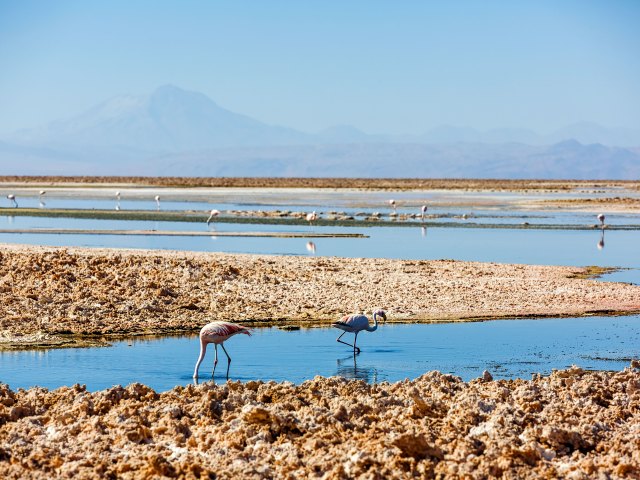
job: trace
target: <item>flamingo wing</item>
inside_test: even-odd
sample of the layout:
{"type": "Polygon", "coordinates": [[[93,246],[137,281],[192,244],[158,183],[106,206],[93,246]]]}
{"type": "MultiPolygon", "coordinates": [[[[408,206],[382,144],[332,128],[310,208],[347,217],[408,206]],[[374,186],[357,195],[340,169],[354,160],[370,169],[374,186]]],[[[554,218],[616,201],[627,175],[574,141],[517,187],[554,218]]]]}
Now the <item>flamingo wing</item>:
{"type": "Polygon", "coordinates": [[[218,321],[220,322],[212,322],[206,325],[201,329],[200,336],[211,337],[226,338],[239,333],[244,333],[251,336],[250,330],[244,326],[228,322],[218,321]]]}
{"type": "Polygon", "coordinates": [[[369,326],[369,319],[364,315],[359,315],[355,314],[345,316],[340,320],[331,325],[335,327],[346,331],[351,332],[359,331],[369,326]]]}

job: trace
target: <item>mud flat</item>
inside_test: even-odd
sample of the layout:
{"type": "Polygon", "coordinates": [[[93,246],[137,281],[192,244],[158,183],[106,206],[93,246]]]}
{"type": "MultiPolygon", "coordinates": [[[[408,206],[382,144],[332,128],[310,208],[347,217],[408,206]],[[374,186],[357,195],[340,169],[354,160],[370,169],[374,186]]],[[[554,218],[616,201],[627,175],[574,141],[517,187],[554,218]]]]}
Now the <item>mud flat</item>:
{"type": "Polygon", "coordinates": [[[300,385],[256,382],[192,385],[158,393],[139,383],[92,393],[77,385],[48,391],[39,387],[15,392],[0,384],[0,477],[7,479],[36,478],[146,478],[150,477],[211,478],[564,478],[575,479],[640,477],[640,373],[631,367],[619,372],[585,372],[576,367],[529,380],[491,381],[488,377],[465,383],[457,377],[430,371],[413,381],[372,385],[359,381],[317,377],[300,385]]]}
{"type": "Polygon", "coordinates": [[[449,260],[425,261],[301,257],[134,250],[40,247],[16,245],[0,245],[0,349],[82,345],[120,336],[192,332],[213,319],[237,321],[251,325],[304,324],[312,326],[330,322],[345,314],[379,307],[386,308],[390,320],[410,322],[469,321],[492,318],[568,316],[634,313],[640,311],[640,286],[592,280],[589,276],[603,269],[466,262],[449,260]]]}

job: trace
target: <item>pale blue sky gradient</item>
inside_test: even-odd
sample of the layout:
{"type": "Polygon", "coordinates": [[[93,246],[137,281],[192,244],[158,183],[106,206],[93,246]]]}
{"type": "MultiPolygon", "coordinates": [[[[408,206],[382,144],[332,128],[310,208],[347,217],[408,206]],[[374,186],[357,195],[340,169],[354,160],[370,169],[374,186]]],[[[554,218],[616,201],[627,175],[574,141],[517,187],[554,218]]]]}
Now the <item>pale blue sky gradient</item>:
{"type": "Polygon", "coordinates": [[[526,127],[544,133],[578,121],[594,121],[607,126],[640,128],[640,1],[463,1],[423,2],[370,1],[66,1],[0,0],[0,133],[45,123],[54,119],[71,116],[107,98],[124,93],[145,94],[166,83],[205,93],[223,107],[269,122],[313,132],[337,124],[352,124],[370,133],[419,133],[443,123],[486,129],[497,127],[526,127]]]}

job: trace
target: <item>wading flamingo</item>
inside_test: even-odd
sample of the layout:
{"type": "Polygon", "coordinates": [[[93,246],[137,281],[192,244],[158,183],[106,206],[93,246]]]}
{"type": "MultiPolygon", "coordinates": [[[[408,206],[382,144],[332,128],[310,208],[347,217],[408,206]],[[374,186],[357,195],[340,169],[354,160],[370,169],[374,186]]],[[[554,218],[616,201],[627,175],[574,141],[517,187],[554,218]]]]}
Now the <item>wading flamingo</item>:
{"type": "Polygon", "coordinates": [[[357,336],[360,331],[365,330],[371,332],[375,331],[378,326],[377,317],[381,317],[385,321],[387,320],[385,310],[377,309],[373,311],[373,326],[369,326],[369,320],[367,316],[363,314],[354,314],[345,316],[340,320],[331,325],[344,331],[337,339],[337,342],[353,347],[354,351],[354,355],[360,353],[360,349],[356,346],[357,336]],[[341,340],[341,338],[347,331],[355,334],[353,345],[341,340]]]}
{"type": "Polygon", "coordinates": [[[120,210],[120,202],[121,198],[120,191],[116,191],[115,194],[117,203],[116,204],[115,210],[118,211],[120,210]]]}
{"type": "Polygon", "coordinates": [[[394,199],[390,199],[389,202],[389,203],[393,209],[395,213],[396,209],[396,203],[394,199]]]}
{"type": "Polygon", "coordinates": [[[213,218],[218,216],[220,213],[220,211],[216,209],[212,209],[206,223],[209,225],[213,218]]]}
{"type": "Polygon", "coordinates": [[[160,196],[158,195],[157,194],[154,198],[155,201],[157,206],[157,210],[161,209],[160,208],[160,196]]]}
{"type": "Polygon", "coordinates": [[[312,212],[307,214],[305,218],[306,218],[306,221],[308,221],[310,225],[315,221],[317,220],[317,215],[316,211],[314,211],[312,212]]]}
{"type": "Polygon", "coordinates": [[[17,204],[16,198],[14,194],[9,194],[5,197],[13,203],[14,208],[17,208],[18,206],[18,202],[17,204]]]}
{"type": "Polygon", "coordinates": [[[215,356],[212,376],[213,378],[218,361],[218,356],[217,345],[221,346],[228,359],[228,363],[226,376],[229,377],[229,371],[231,359],[223,344],[226,340],[235,335],[241,333],[251,336],[250,330],[243,326],[229,322],[219,321],[215,321],[204,326],[201,330],[199,335],[200,341],[200,354],[195,367],[193,378],[197,379],[199,367],[205,356],[207,345],[212,342],[215,347],[215,356]]]}
{"type": "Polygon", "coordinates": [[[597,217],[597,218],[600,222],[601,223],[601,227],[604,229],[605,214],[599,214],[597,217]]]}
{"type": "Polygon", "coordinates": [[[42,190],[39,193],[39,205],[40,207],[44,207],[46,205],[44,201],[43,202],[43,197],[46,193],[46,191],[42,190]]]}
{"type": "Polygon", "coordinates": [[[426,213],[427,211],[427,206],[425,205],[424,204],[421,208],[421,217],[423,222],[424,222],[426,213]]]}

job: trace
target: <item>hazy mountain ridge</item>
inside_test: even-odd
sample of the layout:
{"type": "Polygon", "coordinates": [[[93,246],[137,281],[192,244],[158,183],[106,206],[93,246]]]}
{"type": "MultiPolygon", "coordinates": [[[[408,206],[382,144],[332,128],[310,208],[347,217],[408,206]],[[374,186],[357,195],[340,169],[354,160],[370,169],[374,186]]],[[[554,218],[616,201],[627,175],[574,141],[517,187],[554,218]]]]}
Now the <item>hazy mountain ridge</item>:
{"type": "Polygon", "coordinates": [[[350,125],[334,126],[313,135],[284,127],[268,125],[252,118],[226,110],[201,93],[186,91],[173,86],[163,86],[147,96],[119,96],[106,101],[73,118],[53,122],[43,127],[18,132],[0,142],[0,166],[3,174],[132,174],[155,175],[256,176],[359,176],[410,177],[601,178],[640,178],[640,132],[628,129],[608,129],[592,123],[575,124],[545,137],[527,129],[495,129],[483,132],[469,127],[440,126],[419,135],[370,135],[350,125]],[[614,140],[637,148],[622,148],[607,143],[614,140]]]}

